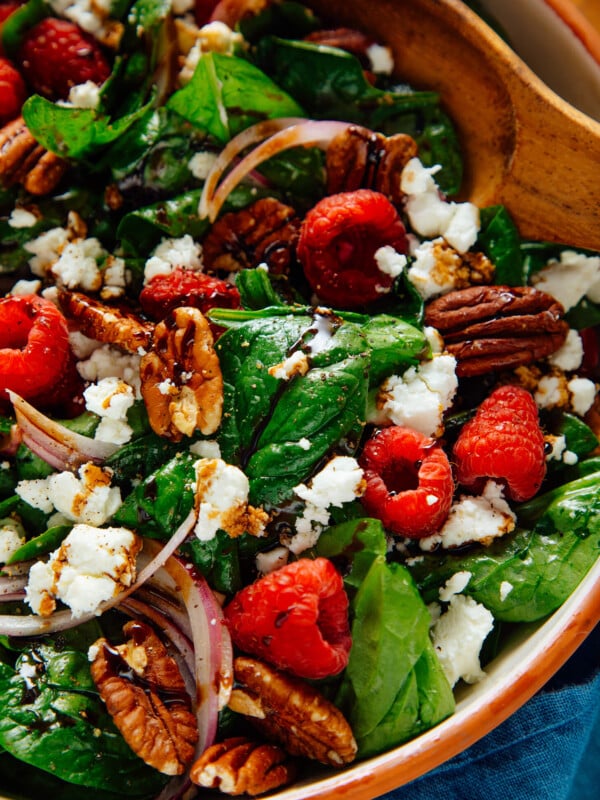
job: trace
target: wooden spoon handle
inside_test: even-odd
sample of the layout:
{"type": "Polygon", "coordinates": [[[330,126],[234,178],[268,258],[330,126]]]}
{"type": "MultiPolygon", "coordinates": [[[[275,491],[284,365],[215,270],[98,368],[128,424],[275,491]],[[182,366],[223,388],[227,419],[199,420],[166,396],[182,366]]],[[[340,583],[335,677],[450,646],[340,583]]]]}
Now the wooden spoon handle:
{"type": "Polygon", "coordinates": [[[347,25],[362,28],[392,47],[397,74],[417,87],[436,89],[456,124],[465,156],[465,177],[462,195],[481,207],[500,203],[506,205],[524,238],[549,240],[583,248],[600,249],[600,124],[573,108],[542,83],[501,38],[459,0],[379,0],[375,3],[365,3],[360,0],[311,0],[311,6],[326,18],[328,14],[347,25]]]}

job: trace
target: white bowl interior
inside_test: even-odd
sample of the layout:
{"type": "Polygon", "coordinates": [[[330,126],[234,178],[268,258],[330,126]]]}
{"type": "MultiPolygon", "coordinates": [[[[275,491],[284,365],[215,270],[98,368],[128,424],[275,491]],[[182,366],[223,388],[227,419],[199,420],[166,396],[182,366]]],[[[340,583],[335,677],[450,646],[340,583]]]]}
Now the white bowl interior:
{"type": "Polygon", "coordinates": [[[558,94],[577,108],[596,119],[600,119],[600,65],[571,27],[561,17],[546,0],[481,0],[482,6],[495,17],[508,34],[512,45],[521,58],[558,94]]]}

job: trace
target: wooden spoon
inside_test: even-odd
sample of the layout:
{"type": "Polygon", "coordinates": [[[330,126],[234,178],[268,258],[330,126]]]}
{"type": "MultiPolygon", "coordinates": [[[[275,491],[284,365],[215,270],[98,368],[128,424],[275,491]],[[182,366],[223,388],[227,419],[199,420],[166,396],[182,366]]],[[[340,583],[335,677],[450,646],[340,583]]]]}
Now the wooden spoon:
{"type": "Polygon", "coordinates": [[[506,205],[524,238],[560,242],[577,247],[600,250],[600,124],[562,100],[537,77],[496,33],[459,0],[311,0],[310,4],[321,17],[370,32],[376,40],[392,47],[397,75],[416,87],[437,90],[457,127],[465,158],[465,178],[461,195],[481,207],[497,204],[506,205]]]}

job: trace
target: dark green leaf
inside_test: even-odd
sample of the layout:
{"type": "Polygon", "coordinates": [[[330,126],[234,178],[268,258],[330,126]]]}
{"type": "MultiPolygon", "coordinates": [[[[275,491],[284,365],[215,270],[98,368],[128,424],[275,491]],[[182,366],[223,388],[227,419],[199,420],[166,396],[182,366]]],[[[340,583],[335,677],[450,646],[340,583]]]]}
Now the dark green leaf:
{"type": "Polygon", "coordinates": [[[206,541],[201,541],[195,537],[190,538],[181,548],[182,552],[190,558],[210,583],[211,587],[217,591],[226,594],[231,595],[240,589],[242,585],[240,571],[238,547],[238,540],[233,538],[223,531],[218,531],[213,539],[206,541]]]}
{"type": "Polygon", "coordinates": [[[47,554],[59,547],[63,540],[71,530],[71,526],[65,525],[60,525],[49,528],[41,534],[29,540],[15,551],[7,561],[8,565],[24,561],[32,560],[36,558],[47,554]]]}
{"type": "Polygon", "coordinates": [[[495,265],[495,273],[494,280],[496,284],[514,286],[521,285],[526,282],[521,249],[521,239],[515,224],[504,206],[492,206],[481,210],[481,226],[477,244],[495,265]]]}
{"type": "Polygon", "coordinates": [[[224,143],[249,126],[262,120],[278,117],[303,116],[303,111],[294,100],[277,86],[257,67],[240,58],[213,53],[206,53],[201,58],[190,82],[171,96],[166,106],[209,134],[220,143],[224,143]]]}
{"type": "MultiPolygon", "coordinates": [[[[353,622],[352,627],[352,647],[341,690],[342,707],[359,742],[373,732],[389,713],[415,665],[428,645],[430,616],[407,570],[398,564],[387,565],[383,556],[378,556],[373,561],[352,603],[353,622]]],[[[405,732],[402,725],[398,735],[404,738],[405,732]]]]}

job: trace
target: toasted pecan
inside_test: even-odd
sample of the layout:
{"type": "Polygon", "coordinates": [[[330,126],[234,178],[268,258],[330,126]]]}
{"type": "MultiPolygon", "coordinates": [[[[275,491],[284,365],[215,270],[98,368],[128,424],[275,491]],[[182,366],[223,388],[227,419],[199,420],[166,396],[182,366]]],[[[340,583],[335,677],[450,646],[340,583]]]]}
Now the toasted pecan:
{"type": "Polygon", "coordinates": [[[296,766],[278,745],[255,742],[244,737],[231,737],[206,749],[191,768],[190,777],[194,784],[207,788],[217,789],[226,794],[233,795],[247,794],[255,796],[290,783],[296,776],[296,766]]]}
{"type": "Polygon", "coordinates": [[[124,626],[124,633],[131,638],[123,645],[113,647],[104,637],[94,644],[95,655],[91,667],[92,677],[109,712],[128,745],[147,764],[168,775],[178,775],[183,773],[194,757],[198,733],[196,718],[191,709],[191,702],[178,666],[154,631],[146,623],[131,621],[124,626]]]}
{"type": "Polygon", "coordinates": [[[233,711],[246,715],[255,727],[270,740],[280,743],[290,754],[306,757],[334,767],[339,767],[353,761],[356,755],[357,747],[351,728],[341,712],[315,688],[306,682],[283,673],[264,663],[247,657],[237,657],[234,662],[235,686],[229,704],[233,711]]]}
{"type": "Polygon", "coordinates": [[[564,311],[559,302],[549,295],[530,287],[486,286],[476,286],[451,292],[430,302],[426,307],[425,322],[439,331],[443,338],[446,350],[457,358],[457,374],[462,378],[530,364],[551,354],[561,347],[567,337],[568,325],[563,318],[564,311]]]}

